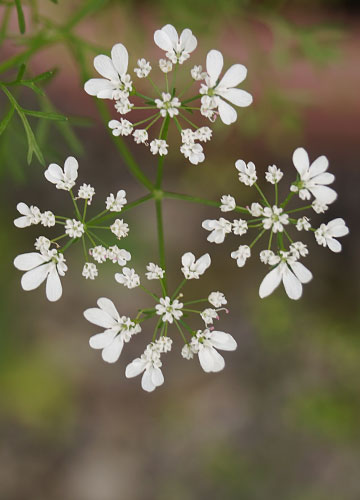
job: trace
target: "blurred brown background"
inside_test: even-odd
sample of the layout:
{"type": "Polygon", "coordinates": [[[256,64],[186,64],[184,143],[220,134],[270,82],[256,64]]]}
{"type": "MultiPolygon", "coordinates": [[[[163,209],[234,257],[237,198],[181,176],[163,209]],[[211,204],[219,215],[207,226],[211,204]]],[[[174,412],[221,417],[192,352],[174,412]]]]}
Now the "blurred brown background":
{"type": "MultiPolygon", "coordinates": [[[[254,95],[254,105],[240,111],[236,125],[228,128],[216,122],[213,141],[205,145],[206,162],[197,168],[188,164],[173,146],[165,164],[165,188],[217,200],[224,193],[234,195],[241,206],[254,201],[254,192],[236,182],[235,159],[253,160],[261,173],[272,163],[285,170],[284,190],[293,177],[292,151],[303,145],[313,158],[326,153],[339,197],[322,219],[343,217],[352,231],[343,241],[343,253],[336,255],[309,240],[311,253],[306,263],[315,276],[299,302],[289,301],[282,289],[261,302],[257,290],[266,269],[255,257],[241,270],[228,255],[241,242],[233,235],[222,245],[209,245],[201,225],[202,219],[220,217],[219,210],[167,200],[165,208],[169,278],[175,288],[180,278],[180,257],[185,251],[210,252],[214,263],[204,278],[187,291],[195,297],[220,289],[228,296],[230,314],[223,316],[218,328],[231,333],[239,343],[237,352],[225,353],[226,369],[218,375],[203,374],[196,359],[190,363],[179,356],[181,342],[174,329],[175,347],[164,359],[165,384],[150,395],[141,391],[139,379],[125,380],[125,365],[140,354],[153,332],[145,330],[126,346],[118,364],[108,365],[87,344],[95,329],[82,318],[82,311],[104,295],[114,300],[122,314],[132,314],[145,303],[142,295],[122,289],[113,281],[113,269],[100,266],[100,276],[94,283],[81,279],[82,255],[80,247],[68,254],[69,271],[63,281],[64,294],[60,303],[47,303],[43,288],[28,294],[20,289],[20,274],[11,264],[17,254],[31,250],[40,228],[18,231],[12,224],[20,200],[65,215],[71,208],[65,193],[46,183],[39,163],[26,164],[26,145],[21,124],[15,122],[0,142],[1,204],[1,279],[0,412],[1,426],[0,465],[0,500],[193,500],[197,499],[288,500],[359,500],[360,431],[359,250],[358,221],[359,162],[360,12],[358,1],[212,1],[110,1],[76,26],[75,33],[109,52],[115,42],[125,43],[131,55],[130,69],[141,56],[154,62],[162,55],[152,42],[153,31],[170,21],[179,30],[190,26],[200,43],[185,68],[204,63],[207,50],[218,47],[224,54],[227,66],[238,61],[249,67],[244,87],[254,95]]],[[[94,212],[110,191],[125,188],[130,201],[143,194],[126,169],[97,114],[94,102],[82,89],[84,70],[76,56],[76,44],[59,42],[33,55],[28,68],[35,74],[57,67],[57,73],[45,90],[58,112],[74,117],[71,134],[54,126],[48,130],[36,129],[47,162],[63,162],[71,153],[80,159],[80,180],[95,185],[94,212]]],[[[157,259],[155,219],[150,203],[125,215],[132,231],[125,244],[132,253],[135,269],[157,259]]],[[[63,24],[85,2],[45,1],[37,1],[38,14],[63,24]]],[[[0,62],[21,51],[15,11],[11,19],[11,36],[0,48],[0,62]]],[[[155,173],[155,161],[148,151],[127,141],[149,176],[155,173]]],[[[32,92],[24,91],[19,98],[24,106],[35,110],[38,104],[32,92]]],[[[29,8],[24,4],[29,36],[36,27],[29,8]]],[[[96,52],[86,52],[87,72],[95,77],[91,62],[96,52]]],[[[179,142],[175,130],[168,142],[179,142]]],[[[1,95],[1,115],[7,101],[1,95]]]]}

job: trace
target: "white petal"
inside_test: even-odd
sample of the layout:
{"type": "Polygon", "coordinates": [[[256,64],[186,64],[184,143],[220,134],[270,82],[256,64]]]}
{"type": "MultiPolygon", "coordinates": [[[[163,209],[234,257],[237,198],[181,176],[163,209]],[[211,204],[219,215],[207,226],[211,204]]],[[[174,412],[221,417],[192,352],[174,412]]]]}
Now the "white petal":
{"type": "Polygon", "coordinates": [[[287,294],[290,299],[297,300],[301,297],[302,293],[302,284],[292,271],[287,267],[286,270],[284,267],[284,270],[282,278],[285,290],[287,294]]]}
{"type": "Polygon", "coordinates": [[[154,40],[157,46],[163,50],[167,52],[168,52],[172,51],[173,47],[171,40],[167,34],[161,30],[157,30],[154,34],[154,40]]]}
{"type": "Polygon", "coordinates": [[[119,43],[115,45],[114,45],[111,51],[111,56],[113,64],[115,68],[120,75],[123,75],[127,73],[128,65],[128,52],[124,45],[120,43],[119,43]]]}
{"type": "Polygon", "coordinates": [[[106,92],[110,92],[110,98],[111,98],[114,87],[112,83],[108,80],[106,79],[99,78],[95,79],[91,79],[87,81],[84,85],[84,89],[89,95],[96,96],[105,91],[106,92]]]}
{"type": "Polygon", "coordinates": [[[44,175],[46,179],[50,182],[55,184],[63,180],[64,176],[63,172],[60,166],[54,163],[49,165],[49,166],[46,171],[45,169],[44,175]]]}
{"type": "Polygon", "coordinates": [[[162,372],[160,368],[154,367],[152,367],[148,370],[151,370],[151,379],[153,383],[156,387],[161,386],[164,382],[164,377],[162,372]]]}
{"type": "Polygon", "coordinates": [[[149,368],[145,370],[143,376],[142,375],[141,385],[143,389],[144,390],[148,392],[152,392],[156,387],[152,381],[152,376],[151,378],[152,373],[151,372],[151,368],[149,368]]]}
{"type": "Polygon", "coordinates": [[[78,174],[78,163],[76,159],[74,157],[70,156],[65,160],[64,167],[64,172],[67,178],[72,180],[73,181],[77,180],[78,174]]]}
{"type": "Polygon", "coordinates": [[[19,228],[23,228],[31,226],[31,224],[30,220],[28,216],[21,216],[23,217],[19,217],[14,220],[14,225],[19,228]]]}
{"type": "Polygon", "coordinates": [[[235,122],[237,118],[237,113],[235,109],[222,99],[219,99],[218,109],[219,113],[221,119],[224,124],[229,125],[235,122]]]}
{"type": "Polygon", "coordinates": [[[171,41],[173,45],[174,48],[177,43],[178,41],[178,35],[177,31],[173,25],[169,24],[168,24],[161,28],[161,30],[167,35],[171,41]]]}
{"type": "Polygon", "coordinates": [[[138,375],[145,369],[146,364],[147,363],[139,358],[135,358],[131,363],[127,365],[125,373],[126,378],[130,378],[134,377],[138,375]]]}
{"type": "Polygon", "coordinates": [[[246,163],[242,160],[241,161],[240,159],[236,161],[235,164],[236,169],[240,172],[245,172],[246,167],[246,163]]]}
{"type": "Polygon", "coordinates": [[[99,298],[97,302],[99,308],[106,312],[106,313],[116,321],[120,320],[119,314],[114,304],[110,299],[106,298],[99,298]]]}
{"type": "Polygon", "coordinates": [[[333,238],[329,238],[328,240],[327,238],[327,244],[330,250],[336,253],[338,253],[342,250],[342,246],[340,242],[333,238]]]}
{"type": "Polygon", "coordinates": [[[260,298],[263,298],[269,296],[279,285],[281,281],[281,270],[280,266],[277,266],[277,267],[270,271],[264,278],[260,286],[259,290],[259,294],[260,298]]]}
{"type": "Polygon", "coordinates": [[[329,164],[328,160],[326,156],[319,156],[311,165],[309,171],[311,177],[313,177],[322,173],[326,171],[329,165],[329,164]]]}
{"type": "Polygon", "coordinates": [[[211,50],[207,55],[206,64],[207,72],[210,78],[210,87],[214,87],[219,77],[223,67],[223,57],[221,53],[217,50],[211,50]]]}
{"type": "Polygon", "coordinates": [[[316,183],[314,184],[327,185],[333,183],[335,179],[335,177],[333,174],[326,172],[313,177],[312,176],[311,182],[316,183]]]}
{"type": "Polygon", "coordinates": [[[109,57],[105,55],[99,55],[94,58],[94,66],[100,75],[110,80],[114,81],[118,81],[119,77],[110,57],[109,57]]]}
{"type": "Polygon", "coordinates": [[[33,269],[25,273],[22,277],[21,282],[22,288],[26,291],[34,290],[40,286],[44,282],[47,277],[49,272],[50,272],[51,264],[44,264],[33,269]]]}
{"type": "Polygon", "coordinates": [[[327,224],[331,236],[340,237],[347,235],[349,233],[349,229],[346,225],[344,219],[340,218],[336,218],[331,221],[327,224]]]}
{"type": "Polygon", "coordinates": [[[234,338],[229,334],[224,332],[218,331],[212,331],[211,337],[211,341],[215,348],[228,351],[232,351],[236,349],[237,348],[237,344],[234,338]]]}
{"type": "Polygon", "coordinates": [[[89,344],[91,348],[96,349],[102,349],[106,347],[112,343],[116,334],[113,330],[107,330],[103,332],[92,336],[89,340],[89,344]]]}
{"type": "Polygon", "coordinates": [[[331,188],[327,186],[317,186],[309,188],[308,187],[309,190],[313,195],[319,202],[327,205],[332,203],[336,200],[337,196],[337,193],[331,188]]]}
{"type": "Polygon", "coordinates": [[[195,261],[195,257],[193,253],[189,252],[186,252],[188,253],[183,254],[181,261],[182,262],[182,266],[187,268],[191,266],[195,261]]]}
{"type": "Polygon", "coordinates": [[[296,262],[290,265],[292,270],[301,283],[307,283],[311,281],[313,277],[312,273],[300,262],[296,262]]]}
{"type": "Polygon", "coordinates": [[[180,39],[180,41],[181,45],[186,52],[190,53],[194,51],[196,49],[197,45],[197,40],[190,29],[184,29],[181,34],[180,39]]]}
{"type": "Polygon", "coordinates": [[[300,176],[303,176],[309,167],[310,164],[308,155],[305,149],[303,148],[298,148],[294,151],[293,156],[293,163],[300,176]]]}
{"type": "Polygon", "coordinates": [[[57,271],[55,263],[50,263],[50,271],[47,278],[46,287],[46,295],[48,300],[52,302],[56,301],[60,299],[62,295],[62,287],[60,278],[57,271]]]}
{"type": "Polygon", "coordinates": [[[253,98],[251,94],[241,89],[237,89],[236,88],[232,89],[229,89],[224,91],[218,92],[223,98],[227,100],[233,104],[238,106],[240,107],[244,107],[248,106],[253,102],[253,98]]]}
{"type": "Polygon", "coordinates": [[[205,372],[216,372],[220,371],[224,368],[225,364],[224,358],[212,347],[204,347],[198,352],[199,359],[201,366],[205,372]]]}
{"type": "Polygon", "coordinates": [[[96,308],[90,308],[86,310],[85,310],[83,314],[86,319],[90,322],[98,326],[100,326],[104,328],[112,328],[117,325],[116,321],[107,313],[100,309],[96,308]]]}
{"type": "Polygon", "coordinates": [[[23,202],[19,202],[16,207],[18,211],[21,215],[25,215],[25,216],[30,214],[30,210],[28,206],[23,202]]]}
{"type": "Polygon", "coordinates": [[[196,263],[196,272],[200,274],[203,274],[207,268],[211,265],[211,259],[209,253],[205,254],[198,259],[196,263]]]}
{"type": "Polygon", "coordinates": [[[247,69],[244,65],[240,64],[234,64],[228,69],[220,81],[219,86],[229,88],[235,87],[241,83],[246,77],[247,73],[247,69]]]}
{"type": "Polygon", "coordinates": [[[22,271],[27,271],[35,268],[39,266],[48,260],[43,256],[40,253],[32,252],[18,255],[14,260],[14,266],[18,269],[22,271]]]}
{"type": "Polygon", "coordinates": [[[124,343],[120,336],[117,336],[110,345],[106,346],[103,350],[102,352],[102,356],[103,360],[109,363],[112,363],[116,362],[119,358],[123,348],[124,343]]]}

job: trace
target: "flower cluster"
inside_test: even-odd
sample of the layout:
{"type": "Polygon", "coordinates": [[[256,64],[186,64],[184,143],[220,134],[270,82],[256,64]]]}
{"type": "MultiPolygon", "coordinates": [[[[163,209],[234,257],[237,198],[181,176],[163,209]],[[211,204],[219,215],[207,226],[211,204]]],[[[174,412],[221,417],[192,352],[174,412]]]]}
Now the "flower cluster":
{"type": "Polygon", "coordinates": [[[167,129],[172,119],[181,136],[180,152],[195,166],[205,160],[202,143],[211,140],[212,130],[206,126],[198,126],[191,121],[193,112],[198,112],[212,123],[219,116],[223,123],[230,124],[236,121],[237,113],[232,105],[242,107],[249,106],[252,102],[252,95],[236,87],[245,80],[247,71],[244,65],[233,64],[220,79],[224,63],[222,54],[217,50],[211,50],[206,57],[206,71],[203,71],[201,65],[194,66],[189,72],[190,84],[179,94],[176,80],[178,67],[187,61],[197,46],[197,39],[189,29],[184,29],[179,36],[175,28],[169,24],[154,32],[154,42],[161,50],[165,51],[166,59],[160,58],[158,65],[164,76],[164,84],[161,88],[154,83],[150,75],[153,66],[144,58],[138,59],[134,72],[138,79],[147,79],[156,93],[156,97],[150,97],[139,92],[129,72],[129,56],[124,44],[118,43],[112,47],[111,56],[99,55],[94,58],[94,67],[103,78],[94,78],[87,81],[84,88],[87,93],[101,99],[110,99],[115,101],[115,109],[121,115],[126,115],[133,110],[148,110],[153,112],[148,117],[135,123],[123,118],[110,120],[108,125],[114,136],[132,136],[136,143],[149,146],[152,154],[163,156],[168,154],[167,129]],[[161,122],[158,136],[149,141],[149,129],[161,122]],[[200,87],[194,95],[183,99],[195,82],[200,82],[200,87]],[[139,107],[133,98],[139,98],[143,101],[139,107]],[[173,73],[170,84],[169,73],[173,73]],[[200,105],[194,106],[199,98],[200,105]]]}
{"type": "Polygon", "coordinates": [[[118,239],[126,237],[129,231],[128,224],[118,218],[109,226],[98,226],[100,222],[115,217],[115,213],[120,213],[127,203],[125,190],[119,190],[115,195],[111,193],[107,198],[105,204],[106,209],[90,220],[86,220],[87,208],[91,203],[96,190],[88,184],[82,184],[78,190],[76,198],[73,191],[78,175],[78,161],[73,157],[68,157],[65,162],[63,170],[58,164],[50,164],[44,173],[46,179],[60,190],[69,192],[75,212],[69,217],[55,215],[49,211],[41,212],[38,207],[21,202],[16,207],[21,216],[14,220],[15,227],[22,228],[41,223],[45,227],[57,226],[63,228],[63,233],[51,239],[43,235],[38,237],[35,242],[35,248],[40,253],[32,252],[20,255],[14,259],[14,266],[22,271],[26,271],[22,278],[21,283],[24,290],[32,290],[38,287],[46,280],[46,295],[49,301],[59,300],[63,292],[60,277],[64,276],[67,269],[64,254],[69,247],[76,242],[81,241],[83,246],[85,263],[82,270],[82,276],[87,279],[95,279],[98,275],[98,270],[96,264],[88,261],[90,256],[97,263],[108,261],[115,263],[122,267],[131,259],[131,254],[126,250],[114,245],[110,246],[103,242],[97,234],[98,229],[111,231],[118,239]],[[81,213],[78,204],[78,200],[83,200],[84,204],[81,213]],[[62,248],[59,243],[65,239],[69,239],[62,248]]]}
{"type": "Polygon", "coordinates": [[[141,331],[144,322],[153,318],[157,319],[152,339],[141,356],[135,359],[126,367],[125,374],[127,378],[132,378],[142,373],[141,385],[144,390],[150,392],[164,383],[164,377],[161,369],[162,365],[161,354],[169,352],[172,348],[173,341],[169,334],[169,325],[174,325],[185,343],[180,354],[187,359],[192,359],[196,353],[203,371],[210,372],[215,372],[224,368],[225,363],[223,358],[216,350],[235,350],[237,345],[232,336],[226,332],[215,331],[213,326],[214,320],[218,320],[220,311],[228,311],[224,307],[227,303],[224,294],[218,291],[210,293],[207,298],[188,301],[183,301],[183,295],[181,291],[186,282],[192,279],[199,279],[209,267],[212,262],[208,253],[197,259],[191,252],[182,255],[181,268],[184,278],[171,296],[168,293],[164,269],[154,263],[148,263],[145,275],[147,280],[156,280],[160,282],[162,296],[147,289],[134,269],[124,268],[122,273],[115,274],[116,281],[128,288],[140,287],[149,296],[156,301],[154,307],[139,309],[138,314],[132,319],[126,316],[120,316],[111,300],[104,298],[100,298],[97,303],[98,307],[87,309],[84,313],[85,318],[91,323],[104,328],[104,332],[90,337],[90,347],[102,350],[102,358],[109,363],[113,363],[119,359],[125,342],[129,341],[133,335],[141,331]],[[188,323],[188,316],[196,315],[204,324],[203,329],[193,329],[188,323]],[[211,306],[201,310],[193,309],[195,304],[200,304],[206,302],[211,306]],[[190,339],[186,338],[190,333],[190,339]]]}
{"type": "Polygon", "coordinates": [[[289,194],[283,202],[279,203],[278,184],[283,179],[283,172],[274,165],[268,167],[265,177],[267,182],[274,185],[275,192],[274,203],[270,203],[258,184],[256,168],[253,162],[246,163],[242,160],[236,161],[235,166],[238,172],[239,181],[247,186],[254,186],[260,196],[259,200],[246,207],[237,206],[234,198],[230,195],[223,195],[221,199],[220,210],[224,212],[234,211],[242,214],[242,218],[231,221],[221,217],[217,220],[206,219],[201,226],[209,232],[208,241],[219,244],[223,242],[227,234],[232,233],[241,237],[254,229],[259,234],[248,244],[242,244],[230,254],[239,267],[243,267],[253,251],[254,246],[267,232],[268,236],[267,249],[262,249],[259,254],[261,262],[272,268],[260,285],[259,294],[261,298],[269,296],[282,281],[289,299],[299,299],[302,294],[302,284],[309,282],[312,278],[312,274],[298,259],[308,256],[309,250],[305,243],[291,236],[288,231],[291,226],[298,232],[313,232],[317,243],[335,252],[341,252],[341,245],[337,238],[345,236],[349,231],[343,219],[337,218],[327,223],[322,223],[318,228],[312,225],[310,216],[302,215],[301,212],[313,211],[317,214],[322,214],[328,209],[328,205],[334,202],[337,196],[336,192],[328,186],[335,180],[334,175],[327,172],[329,163],[325,156],[320,156],[311,165],[307,152],[302,148],[297,148],[293,155],[293,162],[297,172],[297,179],[291,184],[289,194]],[[300,200],[313,200],[308,205],[288,210],[288,204],[297,193],[300,200]]]}

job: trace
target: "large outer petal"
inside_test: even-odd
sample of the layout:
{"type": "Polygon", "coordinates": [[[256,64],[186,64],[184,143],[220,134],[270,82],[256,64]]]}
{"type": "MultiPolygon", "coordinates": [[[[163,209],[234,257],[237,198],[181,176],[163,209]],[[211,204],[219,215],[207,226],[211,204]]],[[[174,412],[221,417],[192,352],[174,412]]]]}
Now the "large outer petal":
{"type": "Polygon", "coordinates": [[[35,268],[48,261],[48,259],[43,256],[39,253],[35,252],[29,252],[31,253],[26,253],[18,255],[14,260],[14,266],[18,269],[22,271],[27,271],[35,268]]]}
{"type": "Polygon", "coordinates": [[[237,118],[237,114],[236,110],[225,101],[224,100],[220,98],[218,104],[218,108],[219,114],[221,119],[224,124],[229,125],[235,122],[237,118]]]}
{"type": "Polygon", "coordinates": [[[171,40],[167,34],[162,30],[156,30],[154,34],[154,40],[156,45],[161,49],[167,52],[169,52],[173,50],[173,45],[171,40]]]}
{"type": "MultiPolygon", "coordinates": [[[[114,86],[109,80],[101,78],[95,78],[87,81],[84,85],[84,90],[90,95],[99,97],[99,95],[103,96],[104,95],[108,95],[107,99],[108,98],[112,98],[112,94],[114,86]]],[[[101,99],[106,97],[100,97],[101,99]]]]}
{"type": "Polygon", "coordinates": [[[121,75],[123,75],[127,73],[128,65],[128,52],[126,48],[123,44],[119,43],[113,46],[111,52],[111,56],[113,64],[117,72],[121,75]]]}
{"type": "Polygon", "coordinates": [[[336,218],[331,221],[327,224],[329,232],[331,236],[340,237],[347,235],[349,233],[349,229],[346,225],[344,219],[340,218],[336,218]]]}
{"type": "Polygon", "coordinates": [[[326,156],[322,156],[318,157],[311,165],[309,169],[310,176],[313,177],[322,173],[326,171],[329,165],[329,162],[326,156]]]}
{"type": "Polygon", "coordinates": [[[100,326],[104,328],[112,328],[118,325],[117,324],[116,322],[109,314],[102,310],[98,308],[90,308],[86,310],[85,310],[83,314],[86,319],[90,322],[98,326],[100,326]]]}
{"type": "Polygon", "coordinates": [[[116,334],[113,330],[107,330],[103,332],[102,333],[96,334],[91,337],[90,336],[89,343],[90,347],[94,349],[103,349],[108,346],[112,343],[116,334]]]}
{"type": "Polygon", "coordinates": [[[253,98],[251,94],[241,89],[233,88],[234,89],[230,89],[218,92],[218,94],[222,96],[225,99],[235,105],[241,107],[245,107],[249,106],[253,101],[253,98]]]}
{"type": "Polygon", "coordinates": [[[319,185],[320,186],[309,187],[308,189],[319,202],[327,205],[332,203],[336,200],[337,196],[337,195],[336,191],[331,188],[327,186],[323,186],[319,185]]]}
{"type": "Polygon", "coordinates": [[[23,216],[19,217],[14,220],[14,225],[18,228],[23,228],[31,226],[31,222],[29,217],[27,216],[23,216]]]}
{"type": "Polygon", "coordinates": [[[224,358],[212,347],[204,347],[198,352],[199,359],[202,369],[206,372],[216,372],[220,371],[224,368],[225,364],[224,358]]]}
{"type": "Polygon", "coordinates": [[[183,254],[181,261],[182,262],[182,266],[188,268],[195,262],[195,256],[193,253],[189,252],[183,254]]]}
{"type": "Polygon", "coordinates": [[[295,150],[293,154],[293,163],[300,176],[302,176],[305,174],[309,167],[310,163],[308,155],[305,149],[300,147],[295,150]]]}
{"type": "Polygon", "coordinates": [[[103,297],[98,299],[97,303],[98,307],[104,311],[116,321],[119,321],[120,317],[118,312],[114,304],[110,299],[103,297]]]}
{"type": "Polygon", "coordinates": [[[336,253],[338,253],[342,250],[342,246],[340,242],[337,240],[333,238],[327,238],[327,244],[330,250],[336,253]]]}
{"type": "Polygon", "coordinates": [[[311,281],[313,277],[311,271],[306,268],[301,262],[294,262],[290,266],[295,275],[301,283],[307,283],[311,281]]]}
{"type": "Polygon", "coordinates": [[[125,373],[126,378],[132,378],[138,375],[142,372],[144,371],[146,364],[147,363],[140,358],[137,358],[127,365],[125,373]]]}
{"type": "Polygon", "coordinates": [[[237,346],[237,344],[234,338],[229,334],[224,332],[218,331],[212,331],[211,336],[211,342],[215,348],[223,350],[230,351],[236,350],[237,346]]]}
{"type": "Polygon", "coordinates": [[[161,386],[164,382],[164,377],[162,372],[160,368],[156,367],[152,367],[150,368],[151,374],[151,379],[153,384],[157,387],[161,386]]]}
{"type": "Polygon", "coordinates": [[[102,359],[108,363],[112,363],[116,362],[119,358],[123,348],[124,344],[123,339],[119,336],[117,336],[110,345],[107,346],[103,349],[102,354],[102,359]]]}
{"type": "Polygon", "coordinates": [[[211,259],[209,254],[207,253],[206,253],[197,260],[195,265],[196,271],[200,275],[204,273],[206,269],[208,269],[211,264],[211,259]]]}
{"type": "Polygon", "coordinates": [[[219,86],[229,88],[235,87],[245,80],[247,73],[247,69],[244,65],[240,64],[234,64],[228,69],[220,81],[219,86]]]}
{"type": "Polygon", "coordinates": [[[264,278],[260,286],[259,290],[259,294],[260,298],[263,298],[269,296],[279,285],[281,281],[281,270],[280,266],[277,266],[277,267],[270,271],[264,278]]]}
{"type": "Polygon", "coordinates": [[[335,177],[333,174],[326,172],[325,172],[311,178],[311,182],[315,184],[323,185],[327,185],[333,183],[335,179],[335,177]]]}
{"type": "Polygon", "coordinates": [[[44,174],[45,178],[50,182],[56,185],[59,181],[63,181],[64,177],[64,175],[63,171],[59,165],[53,163],[49,165],[49,167],[45,170],[44,174]]]}
{"type": "Polygon", "coordinates": [[[77,179],[78,175],[78,162],[75,157],[70,156],[65,160],[64,167],[64,172],[66,177],[71,180],[74,181],[77,179]]]}
{"type": "Polygon", "coordinates": [[[50,265],[50,271],[47,278],[46,287],[46,296],[49,301],[54,302],[60,299],[62,295],[62,288],[61,281],[56,268],[56,264],[52,262],[48,265],[50,265]]]}
{"type": "Polygon", "coordinates": [[[302,284],[292,271],[287,267],[284,270],[282,278],[285,290],[287,294],[290,299],[297,300],[301,297],[302,293],[302,284]]]}
{"type": "Polygon", "coordinates": [[[29,207],[23,202],[19,202],[16,207],[18,211],[21,215],[25,215],[26,216],[31,214],[29,207]]]}
{"type": "Polygon", "coordinates": [[[181,34],[180,37],[180,43],[183,49],[184,50],[189,53],[193,52],[196,49],[197,45],[197,40],[190,29],[184,29],[181,34]]]}
{"type": "Polygon", "coordinates": [[[237,170],[241,173],[244,173],[246,169],[246,164],[243,160],[239,159],[235,162],[235,166],[237,170]]]}
{"type": "Polygon", "coordinates": [[[150,367],[144,371],[141,382],[142,389],[148,392],[150,392],[154,391],[156,387],[152,380],[152,367],[150,367]]]}
{"type": "Polygon", "coordinates": [[[118,81],[119,77],[117,72],[110,57],[109,57],[105,55],[99,55],[94,58],[94,66],[100,75],[110,80],[114,81],[118,81]]]}
{"type": "Polygon", "coordinates": [[[219,77],[223,67],[223,57],[220,51],[216,50],[212,50],[207,54],[206,65],[207,73],[209,76],[210,82],[210,87],[214,87],[219,77]]]}
{"type": "Polygon", "coordinates": [[[23,275],[21,281],[22,288],[26,291],[34,290],[40,286],[44,282],[48,275],[50,271],[51,267],[51,263],[42,265],[30,270],[23,275]]]}

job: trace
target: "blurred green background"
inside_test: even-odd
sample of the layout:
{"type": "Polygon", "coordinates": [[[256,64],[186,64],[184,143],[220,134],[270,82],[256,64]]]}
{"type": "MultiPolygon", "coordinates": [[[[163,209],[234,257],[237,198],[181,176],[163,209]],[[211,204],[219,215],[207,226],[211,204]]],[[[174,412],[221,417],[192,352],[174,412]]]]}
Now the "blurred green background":
{"type": "MultiPolygon", "coordinates": [[[[196,296],[218,288],[229,298],[230,314],[223,317],[218,327],[233,334],[239,344],[237,352],[225,354],[226,370],[213,376],[203,373],[196,360],[188,362],[179,357],[180,339],[164,361],[165,384],[151,395],[141,391],[139,379],[125,380],[124,367],[142,351],[152,332],[144,332],[127,345],[117,365],[108,365],[87,344],[95,329],[82,318],[82,311],[104,295],[115,301],[121,314],[131,314],[143,304],[140,294],[124,291],[114,281],[112,268],[103,268],[95,283],[81,279],[82,256],[80,248],[69,254],[62,301],[52,304],[46,301],[43,288],[28,294],[20,289],[20,274],[11,264],[17,254],[31,250],[38,228],[19,231],[13,225],[18,200],[64,214],[71,209],[65,194],[46,183],[37,159],[26,165],[27,144],[21,122],[15,117],[0,138],[1,239],[0,450],[0,500],[193,500],[197,499],[286,500],[359,500],[360,431],[359,240],[358,232],[359,168],[360,9],[358,1],[204,1],[58,1],[22,1],[27,33],[20,35],[14,2],[0,2],[0,20],[9,15],[8,34],[0,33],[0,65],[55,32],[46,19],[64,26],[80,12],[87,14],[68,31],[55,33],[55,42],[29,54],[27,75],[55,69],[55,75],[43,86],[47,97],[38,96],[29,89],[16,89],[18,100],[28,109],[54,110],[70,117],[69,123],[30,119],[46,164],[76,155],[80,163],[80,180],[95,185],[98,207],[109,192],[125,188],[131,201],[144,192],[133,182],[98,116],[94,101],[81,89],[86,74],[95,75],[91,62],[98,46],[108,52],[116,41],[127,45],[133,65],[140,56],[154,61],[161,55],[152,42],[153,31],[170,21],[179,30],[190,26],[200,42],[188,65],[203,64],[208,50],[216,47],[225,54],[226,66],[239,61],[249,68],[244,88],[254,94],[254,105],[240,111],[236,125],[228,128],[216,122],[214,138],[206,147],[206,162],[197,168],[184,162],[174,146],[166,162],[166,188],[214,199],[228,192],[243,206],[253,201],[253,192],[235,182],[234,161],[238,158],[254,161],[260,173],[273,163],[284,170],[287,184],[295,173],[290,158],[295,147],[304,146],[313,158],[326,153],[339,197],[323,218],[344,217],[351,231],[343,241],[343,252],[337,256],[311,242],[307,264],[315,276],[299,302],[290,301],[281,289],[261,302],[257,289],[266,269],[254,258],[241,270],[228,255],[240,242],[233,235],[221,246],[208,245],[201,223],[204,218],[219,218],[219,210],[170,200],[165,205],[168,263],[173,287],[179,282],[180,256],[188,250],[211,253],[214,264],[206,276],[189,291],[196,296]]],[[[157,258],[153,207],[145,205],[126,215],[131,231],[125,245],[132,253],[135,268],[157,258]]],[[[155,160],[147,151],[128,142],[149,176],[155,173],[155,160]]],[[[0,74],[0,80],[9,81],[16,77],[16,66],[0,74]]],[[[6,113],[7,99],[0,94],[0,118],[6,113]]]]}

